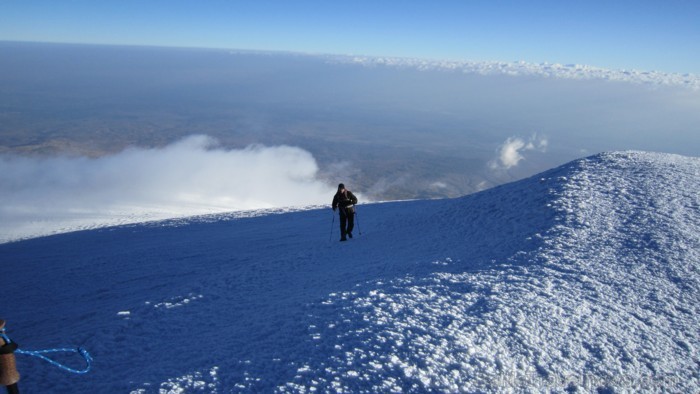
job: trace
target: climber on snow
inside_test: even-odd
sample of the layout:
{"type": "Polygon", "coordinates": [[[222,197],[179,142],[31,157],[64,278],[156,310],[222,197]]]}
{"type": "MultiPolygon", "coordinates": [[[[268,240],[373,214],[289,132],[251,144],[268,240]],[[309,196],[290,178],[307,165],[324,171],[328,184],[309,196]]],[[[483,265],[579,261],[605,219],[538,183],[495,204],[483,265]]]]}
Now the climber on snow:
{"type": "Polygon", "coordinates": [[[334,196],[332,203],[332,208],[334,211],[339,208],[340,222],[341,241],[345,241],[347,240],[346,236],[352,239],[352,233],[354,226],[355,205],[358,201],[355,195],[350,191],[345,188],[344,184],[339,183],[337,192],[334,196]]]}

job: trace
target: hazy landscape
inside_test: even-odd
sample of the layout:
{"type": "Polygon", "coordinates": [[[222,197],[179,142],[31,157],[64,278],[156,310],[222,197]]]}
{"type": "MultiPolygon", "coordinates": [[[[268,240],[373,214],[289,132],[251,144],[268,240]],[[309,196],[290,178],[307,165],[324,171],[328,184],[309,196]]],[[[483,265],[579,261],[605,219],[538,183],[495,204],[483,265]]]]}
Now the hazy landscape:
{"type": "Polygon", "coordinates": [[[487,74],[442,67],[422,67],[411,63],[354,61],[349,57],[266,52],[1,42],[0,49],[0,153],[38,157],[57,155],[96,157],[116,154],[130,147],[159,148],[196,134],[214,137],[223,149],[241,149],[253,144],[298,147],[312,154],[319,166],[317,177],[330,185],[342,181],[374,200],[455,197],[524,177],[578,157],[606,150],[636,149],[695,155],[700,144],[700,92],[692,86],[642,83],[498,72],[487,74]],[[499,159],[510,154],[509,164],[499,159]]]}

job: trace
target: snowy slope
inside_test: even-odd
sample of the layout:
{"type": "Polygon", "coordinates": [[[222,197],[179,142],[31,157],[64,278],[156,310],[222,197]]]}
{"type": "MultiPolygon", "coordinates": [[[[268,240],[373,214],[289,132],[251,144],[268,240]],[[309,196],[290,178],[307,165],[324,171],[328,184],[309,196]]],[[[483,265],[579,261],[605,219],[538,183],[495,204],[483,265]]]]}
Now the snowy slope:
{"type": "Polygon", "coordinates": [[[329,208],[287,213],[268,213],[255,217],[213,216],[72,233],[0,245],[0,263],[4,276],[0,317],[9,321],[9,334],[26,349],[83,344],[95,357],[95,368],[88,376],[69,376],[39,361],[17,356],[25,392],[223,393],[236,392],[441,392],[602,391],[697,392],[700,388],[700,196],[700,159],[634,151],[591,156],[524,180],[458,199],[360,205],[358,220],[363,234],[346,243],[329,240],[332,216],[329,208]]]}

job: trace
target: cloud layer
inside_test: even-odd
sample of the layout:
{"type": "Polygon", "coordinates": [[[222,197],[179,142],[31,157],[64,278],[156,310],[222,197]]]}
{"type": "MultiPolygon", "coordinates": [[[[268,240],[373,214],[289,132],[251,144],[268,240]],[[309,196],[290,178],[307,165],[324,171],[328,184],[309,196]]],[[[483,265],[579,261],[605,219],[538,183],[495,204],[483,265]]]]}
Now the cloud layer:
{"type": "Polygon", "coordinates": [[[377,66],[383,66],[403,68],[413,68],[421,70],[447,70],[458,71],[468,74],[492,75],[527,76],[539,76],[549,78],[555,78],[585,80],[607,80],[651,85],[682,86],[696,91],[700,89],[700,76],[692,74],[686,74],[668,73],[656,71],[620,70],[608,69],[586,65],[574,64],[543,63],[537,64],[520,61],[516,62],[490,62],[434,60],[388,57],[348,56],[329,56],[328,61],[334,63],[342,63],[359,64],[372,67],[377,66]]]}
{"type": "Polygon", "coordinates": [[[34,158],[0,155],[0,224],[0,242],[28,232],[51,233],[65,227],[84,225],[86,221],[110,224],[143,219],[172,217],[229,211],[329,203],[335,189],[317,179],[318,166],[311,154],[299,148],[284,146],[271,147],[253,146],[240,150],[226,150],[217,146],[216,140],[205,136],[192,136],[166,147],[157,149],[128,149],[118,154],[94,159],[79,157],[34,158]]]}

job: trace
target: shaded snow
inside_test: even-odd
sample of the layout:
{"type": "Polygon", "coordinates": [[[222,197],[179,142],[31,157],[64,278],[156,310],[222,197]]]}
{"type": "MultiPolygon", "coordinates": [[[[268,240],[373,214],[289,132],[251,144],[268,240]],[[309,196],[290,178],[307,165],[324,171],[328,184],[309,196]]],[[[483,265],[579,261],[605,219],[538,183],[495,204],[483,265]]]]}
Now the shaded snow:
{"type": "Polygon", "coordinates": [[[99,387],[108,392],[159,393],[217,392],[396,392],[647,391],[696,392],[700,387],[699,325],[700,285],[700,159],[652,153],[624,152],[593,156],[518,182],[457,199],[360,205],[357,218],[363,234],[344,244],[329,240],[332,216],[329,208],[254,217],[215,216],[81,232],[0,245],[0,265],[15,279],[3,286],[3,318],[9,321],[9,334],[27,349],[70,344],[84,345],[95,357],[95,370],[85,377],[70,377],[40,362],[18,356],[22,387],[29,392],[90,392],[99,387]]]}

